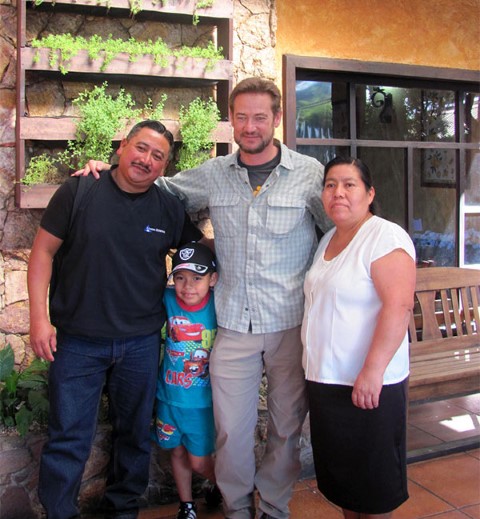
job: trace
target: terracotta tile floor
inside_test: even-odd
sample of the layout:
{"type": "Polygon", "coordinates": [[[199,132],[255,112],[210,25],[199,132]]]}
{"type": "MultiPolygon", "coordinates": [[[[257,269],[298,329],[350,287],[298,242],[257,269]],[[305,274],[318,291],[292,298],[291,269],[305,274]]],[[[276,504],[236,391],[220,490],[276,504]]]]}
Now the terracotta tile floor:
{"type": "Polygon", "coordinates": [[[431,457],[464,450],[468,448],[480,446],[480,392],[472,395],[417,405],[410,405],[407,430],[409,462],[419,461],[431,457]]]}
{"type": "MultiPolygon", "coordinates": [[[[424,404],[411,407],[409,413],[408,443],[409,457],[408,475],[410,499],[394,512],[393,519],[420,519],[424,518],[447,519],[480,519],[480,450],[479,446],[480,432],[480,393],[465,397],[424,404]]],[[[291,505],[291,519],[342,519],[343,515],[338,509],[325,500],[316,488],[314,478],[297,482],[291,505]]],[[[140,519],[175,519],[177,503],[141,511],[140,519]]],[[[199,508],[198,519],[224,519],[223,514],[219,511],[207,511],[199,499],[199,508]]]]}
{"type": "MultiPolygon", "coordinates": [[[[474,449],[465,452],[411,464],[408,468],[409,489],[410,499],[394,512],[393,519],[419,519],[424,518],[447,519],[480,519],[480,449],[474,449]]],[[[317,490],[314,480],[298,481],[291,504],[291,519],[342,519],[343,515],[340,510],[329,503],[317,490]]],[[[142,511],[139,519],[174,519],[178,504],[172,504],[142,511]]],[[[219,511],[207,511],[199,499],[198,519],[223,519],[224,515],[219,511]]]]}

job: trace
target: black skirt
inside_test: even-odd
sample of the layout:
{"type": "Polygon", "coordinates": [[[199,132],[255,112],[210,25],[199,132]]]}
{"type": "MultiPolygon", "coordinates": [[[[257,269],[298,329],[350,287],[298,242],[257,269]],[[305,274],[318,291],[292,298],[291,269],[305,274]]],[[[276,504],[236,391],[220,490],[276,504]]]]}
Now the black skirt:
{"type": "Polygon", "coordinates": [[[392,511],[408,499],[406,467],[406,423],[408,379],[400,383],[382,386],[379,407],[372,410],[363,410],[354,406],[351,399],[352,386],[324,384],[308,381],[311,439],[318,488],[331,502],[344,509],[367,514],[380,514],[392,511]]]}

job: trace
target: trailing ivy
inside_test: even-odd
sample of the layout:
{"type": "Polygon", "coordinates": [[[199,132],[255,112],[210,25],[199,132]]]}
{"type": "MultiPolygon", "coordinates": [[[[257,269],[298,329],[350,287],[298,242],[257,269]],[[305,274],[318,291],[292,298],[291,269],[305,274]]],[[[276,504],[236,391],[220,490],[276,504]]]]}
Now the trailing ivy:
{"type": "MultiPolygon", "coordinates": [[[[130,62],[135,62],[140,56],[151,55],[155,63],[164,69],[168,64],[168,58],[172,56],[177,58],[192,57],[206,60],[206,70],[212,69],[217,61],[223,59],[222,48],[218,48],[211,42],[205,47],[192,47],[184,46],[179,49],[170,49],[166,43],[160,38],[156,40],[141,41],[131,38],[127,40],[113,39],[111,33],[106,40],[97,34],[87,39],[81,36],[74,36],[67,33],[58,35],[49,35],[40,39],[34,39],[31,44],[33,48],[44,48],[49,49],[49,63],[52,68],[58,67],[62,74],[67,74],[71,59],[82,50],[88,51],[88,56],[91,61],[101,59],[100,71],[103,72],[114,58],[122,53],[128,54],[130,62]]],[[[33,61],[37,63],[40,57],[38,51],[34,56],[33,61]]]]}
{"type": "Polygon", "coordinates": [[[134,16],[140,12],[141,12],[142,8],[142,0],[129,0],[130,9],[130,13],[134,16]]]}
{"type": "Polygon", "coordinates": [[[209,158],[213,146],[212,133],[217,126],[220,119],[220,113],[217,105],[213,99],[206,101],[196,97],[186,109],[182,104],[179,113],[180,132],[182,137],[182,144],[177,165],[177,169],[180,171],[193,168],[199,165],[209,158]]]}
{"type": "Polygon", "coordinates": [[[193,15],[193,19],[192,21],[193,25],[197,25],[199,23],[200,19],[200,18],[197,12],[198,9],[211,8],[213,5],[214,1],[212,0],[197,0],[194,11],[193,15]]]}

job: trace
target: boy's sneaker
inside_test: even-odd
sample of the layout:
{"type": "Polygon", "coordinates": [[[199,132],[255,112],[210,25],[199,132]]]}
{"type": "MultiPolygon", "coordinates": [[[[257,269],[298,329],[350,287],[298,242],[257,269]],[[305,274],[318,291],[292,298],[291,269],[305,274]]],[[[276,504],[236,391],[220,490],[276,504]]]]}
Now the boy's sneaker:
{"type": "Polygon", "coordinates": [[[205,486],[204,495],[205,501],[208,507],[214,508],[219,506],[223,500],[222,495],[217,485],[213,484],[209,484],[205,486]]]}
{"type": "Polygon", "coordinates": [[[181,502],[177,513],[176,519],[197,519],[197,513],[196,515],[197,509],[196,504],[193,502],[181,502]]]}

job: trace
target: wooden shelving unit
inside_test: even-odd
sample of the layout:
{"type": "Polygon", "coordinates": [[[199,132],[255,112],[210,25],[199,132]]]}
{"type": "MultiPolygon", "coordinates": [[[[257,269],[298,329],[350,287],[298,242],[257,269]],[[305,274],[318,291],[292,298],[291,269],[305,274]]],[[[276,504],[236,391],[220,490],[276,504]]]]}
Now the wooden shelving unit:
{"type": "MultiPolygon", "coordinates": [[[[69,75],[97,84],[109,79],[113,80],[128,76],[129,81],[147,82],[160,86],[190,86],[215,85],[217,102],[223,121],[228,119],[228,97],[232,87],[233,76],[232,65],[232,54],[233,0],[216,0],[211,8],[195,10],[196,0],[167,0],[163,2],[143,0],[141,12],[136,15],[138,19],[160,20],[169,23],[191,23],[195,11],[200,18],[200,22],[216,26],[216,43],[223,48],[224,59],[216,63],[211,70],[206,67],[206,60],[190,58],[171,58],[166,67],[160,67],[147,55],[134,62],[129,62],[127,55],[119,55],[101,72],[102,60],[90,61],[86,53],[81,52],[69,62],[69,75]]],[[[58,68],[52,68],[49,63],[49,50],[28,48],[26,41],[26,11],[33,7],[28,0],[20,0],[17,4],[18,16],[17,39],[17,103],[16,136],[17,151],[16,166],[16,206],[23,208],[44,208],[58,186],[46,185],[25,186],[20,183],[25,173],[26,161],[25,145],[27,141],[63,141],[75,138],[75,118],[63,117],[30,117],[26,110],[26,71],[52,74],[59,78],[63,77],[58,68]],[[38,53],[39,59],[33,59],[38,53]]],[[[43,0],[42,5],[34,8],[49,11],[57,10],[67,13],[73,12],[99,16],[129,17],[131,13],[129,0],[109,0],[109,8],[97,5],[97,0],[43,0]]],[[[220,122],[213,138],[217,144],[217,154],[227,154],[231,149],[232,134],[229,122],[220,122]]],[[[164,121],[177,140],[181,140],[177,121],[164,121]]],[[[118,135],[116,141],[123,137],[118,135]]]]}

